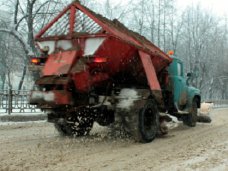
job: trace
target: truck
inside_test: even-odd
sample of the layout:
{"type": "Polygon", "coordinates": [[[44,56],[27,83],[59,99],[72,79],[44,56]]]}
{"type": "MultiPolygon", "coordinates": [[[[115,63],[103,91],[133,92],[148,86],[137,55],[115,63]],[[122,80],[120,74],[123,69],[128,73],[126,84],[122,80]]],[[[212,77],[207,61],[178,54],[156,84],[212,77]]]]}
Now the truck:
{"type": "Polygon", "coordinates": [[[187,80],[184,74],[183,62],[172,54],[168,54],[164,52],[144,37],[130,30],[117,20],[110,20],[94,12],[81,4],[77,0],[66,7],[49,23],[37,34],[35,38],[36,44],[40,51],[41,56],[31,58],[33,68],[39,68],[41,72],[30,95],[30,104],[34,104],[47,113],[49,122],[53,123],[55,127],[62,136],[81,136],[88,135],[95,121],[102,126],[120,127],[137,141],[145,143],[150,142],[159,134],[167,134],[167,129],[163,126],[165,121],[169,120],[168,114],[176,117],[186,125],[192,127],[196,126],[197,118],[197,109],[200,107],[201,101],[200,91],[188,84],[188,80],[191,76],[190,72],[187,76],[187,80]]]}

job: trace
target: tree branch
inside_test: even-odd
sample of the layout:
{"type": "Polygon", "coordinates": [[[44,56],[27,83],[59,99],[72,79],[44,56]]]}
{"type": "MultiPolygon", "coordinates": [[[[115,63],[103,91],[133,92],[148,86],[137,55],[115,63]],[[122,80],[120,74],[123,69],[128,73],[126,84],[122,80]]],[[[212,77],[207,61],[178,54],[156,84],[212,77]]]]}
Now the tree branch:
{"type": "Polygon", "coordinates": [[[19,41],[22,46],[24,51],[26,55],[28,55],[30,51],[30,49],[26,43],[21,36],[20,36],[18,32],[14,30],[4,29],[5,28],[0,28],[0,32],[7,33],[11,35],[19,41]]]}

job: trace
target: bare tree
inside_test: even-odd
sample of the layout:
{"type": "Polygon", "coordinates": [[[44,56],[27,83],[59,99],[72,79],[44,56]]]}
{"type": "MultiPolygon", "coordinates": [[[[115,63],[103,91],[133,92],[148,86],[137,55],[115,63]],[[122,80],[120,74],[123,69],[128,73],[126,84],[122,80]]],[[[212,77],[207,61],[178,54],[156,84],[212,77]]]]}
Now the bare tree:
{"type": "Polygon", "coordinates": [[[35,33],[43,27],[46,23],[50,21],[52,15],[48,15],[48,13],[56,13],[57,8],[61,10],[60,6],[63,5],[60,0],[50,1],[45,1],[41,2],[38,0],[29,0],[25,1],[19,0],[15,0],[17,1],[10,1],[5,5],[13,6],[12,12],[13,16],[13,25],[9,26],[6,28],[0,28],[0,33],[6,33],[12,35],[12,38],[16,38],[14,39],[21,44],[25,54],[23,58],[22,58],[24,62],[21,76],[21,80],[19,82],[18,87],[19,91],[22,87],[26,74],[27,70],[27,66],[29,59],[29,52],[33,52],[31,53],[34,54],[38,55],[35,45],[34,38],[34,33],[35,33]],[[47,17],[43,17],[44,14],[47,17]],[[38,22],[39,20],[39,25],[37,24],[38,22]]]}
{"type": "MultiPolygon", "coordinates": [[[[203,98],[213,98],[217,97],[224,98],[228,98],[228,89],[227,85],[228,81],[228,71],[227,73],[228,60],[227,17],[221,18],[214,16],[199,5],[194,5],[190,6],[182,13],[174,7],[176,0],[136,0],[127,5],[118,4],[114,5],[110,0],[106,0],[103,4],[97,1],[80,0],[82,3],[96,12],[100,13],[110,19],[117,18],[131,29],[138,32],[146,37],[165,51],[172,49],[176,52],[175,54],[184,61],[186,67],[186,71],[196,73],[192,84],[202,90],[203,98]]],[[[28,54],[30,50],[37,53],[34,41],[34,35],[59,13],[63,6],[73,1],[71,0],[62,1],[60,0],[24,0],[9,0],[0,4],[8,8],[12,15],[12,24],[10,28],[8,23],[1,23],[0,34],[1,48],[9,50],[0,51],[5,58],[1,58],[2,62],[1,70],[7,71],[7,66],[10,66],[10,60],[4,60],[6,58],[13,59],[10,57],[18,58],[12,53],[16,53],[18,57],[22,58],[24,63],[22,71],[16,70],[22,76],[18,88],[21,89],[26,75],[28,58],[28,54]],[[11,34],[11,38],[18,41],[23,52],[17,53],[14,51],[10,52],[10,46],[4,47],[6,44],[2,38],[3,33],[11,34]]],[[[3,81],[8,72],[0,75],[3,81]]],[[[15,74],[15,70],[11,70],[9,75],[15,74]]]]}
{"type": "Polygon", "coordinates": [[[183,57],[185,63],[188,71],[192,71],[196,75],[192,84],[202,90],[203,98],[209,98],[218,97],[218,93],[222,97],[225,92],[226,91],[222,88],[225,87],[224,82],[220,78],[221,75],[224,75],[222,69],[224,65],[224,61],[227,61],[227,57],[226,52],[227,47],[226,30],[222,24],[225,21],[211,15],[210,13],[204,10],[198,5],[196,6],[190,6],[186,11],[183,16],[183,25],[181,35],[181,45],[178,50],[179,54],[183,57]]]}
{"type": "Polygon", "coordinates": [[[12,89],[13,86],[12,81],[12,80],[16,79],[15,75],[16,76],[24,66],[24,59],[23,57],[25,54],[22,47],[22,44],[18,44],[18,41],[15,41],[13,36],[9,34],[5,34],[7,35],[1,36],[2,39],[0,41],[0,50],[1,52],[0,61],[2,65],[3,63],[4,69],[2,72],[4,74],[9,88],[12,89]]]}

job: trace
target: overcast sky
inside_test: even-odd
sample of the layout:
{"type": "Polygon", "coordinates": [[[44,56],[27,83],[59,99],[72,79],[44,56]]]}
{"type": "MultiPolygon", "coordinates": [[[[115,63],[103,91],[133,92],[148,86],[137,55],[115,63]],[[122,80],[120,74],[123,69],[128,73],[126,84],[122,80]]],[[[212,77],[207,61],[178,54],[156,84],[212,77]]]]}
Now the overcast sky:
{"type": "MultiPolygon", "coordinates": [[[[214,14],[221,16],[225,16],[224,15],[228,16],[228,0],[176,0],[177,4],[176,3],[178,9],[184,10],[187,6],[192,4],[196,4],[200,3],[202,7],[208,10],[214,14]]],[[[110,0],[111,3],[115,5],[119,4],[126,5],[130,2],[134,2],[136,0],[110,0]]],[[[107,1],[105,0],[93,0],[101,3],[107,1]]],[[[2,12],[1,12],[0,13],[0,17],[4,17],[3,16],[2,12]]],[[[2,11],[3,9],[3,11],[6,10],[0,7],[0,10],[2,11]]],[[[2,0],[0,0],[1,3],[2,0]]]]}
{"type": "Polygon", "coordinates": [[[186,6],[193,3],[194,4],[200,3],[203,7],[207,9],[212,11],[214,13],[221,16],[222,15],[226,15],[224,14],[228,15],[228,0],[177,0],[179,6],[187,7],[186,6]]]}
{"type": "MultiPolygon", "coordinates": [[[[221,16],[225,14],[228,15],[228,0],[176,0],[177,2],[177,7],[182,9],[186,8],[186,6],[193,4],[201,3],[202,7],[209,10],[215,14],[216,14],[221,16]]],[[[126,4],[130,2],[128,1],[135,1],[133,0],[110,0],[113,4],[117,4],[119,3],[126,4]]],[[[97,0],[101,2],[104,1],[105,3],[105,0],[97,0]]]]}

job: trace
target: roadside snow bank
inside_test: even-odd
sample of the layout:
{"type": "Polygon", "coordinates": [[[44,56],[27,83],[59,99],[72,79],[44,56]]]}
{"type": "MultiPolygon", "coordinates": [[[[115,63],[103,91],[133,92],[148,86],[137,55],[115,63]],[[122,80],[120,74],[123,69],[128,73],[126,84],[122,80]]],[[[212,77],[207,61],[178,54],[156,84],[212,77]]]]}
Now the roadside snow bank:
{"type": "Polygon", "coordinates": [[[47,115],[45,114],[13,114],[11,115],[0,115],[0,122],[21,122],[36,121],[45,120],[47,119],[47,115]]]}
{"type": "Polygon", "coordinates": [[[48,122],[45,120],[41,120],[43,121],[33,121],[19,122],[11,122],[13,121],[5,122],[0,122],[0,126],[5,126],[18,125],[16,126],[21,125],[29,124],[40,123],[44,123],[48,122]]]}

